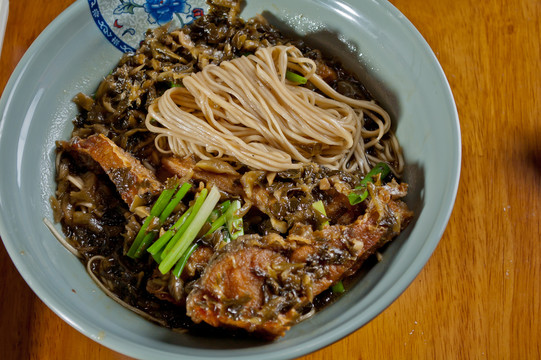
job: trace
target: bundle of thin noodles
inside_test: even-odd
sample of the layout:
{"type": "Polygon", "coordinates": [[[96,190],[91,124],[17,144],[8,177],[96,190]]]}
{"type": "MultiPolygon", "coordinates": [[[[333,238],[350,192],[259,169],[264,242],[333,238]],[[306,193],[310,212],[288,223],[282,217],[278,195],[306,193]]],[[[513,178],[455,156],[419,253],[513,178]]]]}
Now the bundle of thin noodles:
{"type": "Polygon", "coordinates": [[[235,159],[252,168],[270,171],[280,171],[299,168],[308,163],[314,162],[332,169],[369,171],[375,162],[384,161],[395,165],[395,173],[401,173],[403,161],[397,140],[390,130],[391,121],[386,111],[372,101],[352,99],[338,93],[317,75],[315,62],[303,56],[300,50],[293,46],[279,46],[258,49],[255,54],[223,62],[218,66],[209,64],[201,71],[184,78],[182,87],[171,88],[149,107],[146,123],[149,130],[157,133],[156,146],[161,151],[183,156],[193,154],[204,160],[214,158],[235,159]],[[288,71],[300,74],[315,86],[324,96],[285,77],[288,71]],[[374,130],[364,129],[365,114],[369,116],[378,127],[374,130]]]}

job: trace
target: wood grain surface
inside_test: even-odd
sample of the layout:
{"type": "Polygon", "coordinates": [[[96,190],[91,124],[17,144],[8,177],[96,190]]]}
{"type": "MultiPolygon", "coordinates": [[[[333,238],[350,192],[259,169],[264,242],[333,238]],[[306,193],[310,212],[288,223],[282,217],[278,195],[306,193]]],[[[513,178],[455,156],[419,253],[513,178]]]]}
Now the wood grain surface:
{"type": "MultiPolygon", "coordinates": [[[[457,103],[461,126],[463,145],[462,175],[455,207],[448,226],[438,247],[424,269],[398,300],[366,326],[335,344],[302,358],[306,360],[339,359],[541,359],[540,293],[541,259],[541,27],[541,0],[437,0],[392,0],[393,4],[414,24],[432,48],[446,73],[457,103]]],[[[2,245],[0,247],[0,359],[127,359],[82,335],[59,318],[36,297],[18,273],[2,245]]],[[[11,1],[9,16],[0,62],[0,92],[4,89],[6,82],[23,54],[43,29],[73,1],[67,0],[41,1],[37,0],[11,1]]]]}

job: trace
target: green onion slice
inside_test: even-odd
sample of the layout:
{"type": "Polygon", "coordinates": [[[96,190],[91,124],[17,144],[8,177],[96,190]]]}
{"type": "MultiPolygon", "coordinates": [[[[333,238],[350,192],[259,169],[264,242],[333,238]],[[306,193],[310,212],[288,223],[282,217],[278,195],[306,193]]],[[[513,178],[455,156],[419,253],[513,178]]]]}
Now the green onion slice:
{"type": "Polygon", "coordinates": [[[175,266],[173,270],[173,275],[175,275],[178,279],[182,273],[182,272],[190,257],[193,253],[199,246],[198,244],[194,243],[186,250],[186,251],[182,256],[175,266]]]}
{"type": "Polygon", "coordinates": [[[307,79],[304,77],[300,75],[290,71],[286,71],[286,78],[287,80],[301,84],[305,84],[307,83],[307,79]]]}
{"type": "Polygon", "coordinates": [[[178,191],[173,198],[167,205],[164,209],[159,217],[160,222],[162,225],[165,221],[171,214],[190,189],[192,185],[188,183],[184,183],[178,191]]]}
{"type": "MultiPolygon", "coordinates": [[[[315,210],[326,218],[327,218],[327,216],[324,205],[321,199],[318,201],[313,203],[312,206],[315,210]]],[[[320,228],[323,228],[329,225],[330,224],[328,220],[327,220],[320,225],[320,228]]]]}
{"type": "Polygon", "coordinates": [[[203,189],[199,194],[195,202],[191,208],[191,212],[190,213],[180,227],[176,232],[165,248],[162,254],[162,262],[166,257],[170,252],[171,250],[183,235],[190,226],[203,204],[206,198],[208,193],[208,189],[203,189]]]}
{"type": "Polygon", "coordinates": [[[355,188],[348,196],[349,201],[351,205],[355,205],[360,203],[365,200],[368,196],[368,192],[366,189],[367,184],[373,182],[373,177],[381,173],[381,179],[384,179],[390,172],[390,168],[386,163],[380,162],[366,174],[364,178],[361,180],[360,185],[355,188]],[[365,190],[359,194],[358,190],[365,190]]]}
{"type": "MultiPolygon", "coordinates": [[[[178,238],[173,246],[163,259],[158,268],[162,274],[166,274],[178,261],[196,237],[207,220],[220,198],[220,191],[214,186],[211,190],[200,208],[196,211],[195,206],[192,215],[195,214],[195,216],[184,233],[178,238]]],[[[174,238],[178,236],[176,234],[174,238]]],[[[202,192],[206,190],[205,188],[202,192]]],[[[173,242],[174,239],[170,241],[173,242]]]]}
{"type": "Polygon", "coordinates": [[[243,222],[242,217],[237,215],[238,210],[241,208],[241,204],[239,200],[234,200],[228,209],[225,214],[226,218],[227,228],[232,240],[234,240],[240,236],[244,235],[243,222]]]}
{"type": "Polygon", "coordinates": [[[338,281],[338,282],[333,285],[332,285],[331,289],[333,292],[334,293],[341,293],[345,292],[345,289],[343,284],[342,281],[338,281]]]}

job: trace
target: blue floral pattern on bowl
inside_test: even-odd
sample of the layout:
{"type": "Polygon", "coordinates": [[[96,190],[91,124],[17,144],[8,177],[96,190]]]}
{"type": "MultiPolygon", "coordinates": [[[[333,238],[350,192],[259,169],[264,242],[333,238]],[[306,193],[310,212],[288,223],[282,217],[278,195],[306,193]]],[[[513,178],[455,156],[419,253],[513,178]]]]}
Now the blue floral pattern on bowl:
{"type": "Polygon", "coordinates": [[[192,22],[204,14],[208,7],[204,0],[88,0],[90,12],[97,26],[110,43],[123,52],[134,52],[142,40],[147,29],[168,24],[172,27],[181,27],[192,22]]]}
{"type": "Polygon", "coordinates": [[[158,24],[162,25],[172,20],[174,14],[183,13],[187,13],[190,9],[190,5],[184,0],[147,0],[144,6],[145,10],[149,15],[149,22],[153,23],[150,17],[152,16],[158,24]]]}

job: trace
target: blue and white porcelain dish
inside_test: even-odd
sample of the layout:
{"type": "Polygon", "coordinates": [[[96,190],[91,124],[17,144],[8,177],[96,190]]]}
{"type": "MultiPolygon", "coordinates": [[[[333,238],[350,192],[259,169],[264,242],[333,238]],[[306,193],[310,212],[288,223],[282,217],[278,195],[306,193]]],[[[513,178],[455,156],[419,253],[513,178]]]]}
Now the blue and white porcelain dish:
{"type": "Polygon", "coordinates": [[[126,355],[143,359],[281,359],[298,357],[328,345],[360,328],[391,304],[409,285],[425,265],[441,238],[452,210],[459,182],[461,155],[460,129],[455,105],[447,80],[431,49],[411,23],[386,0],[247,0],[242,15],[245,19],[261,12],[278,26],[293,29],[323,50],[341,59],[346,67],[354,72],[392,116],[407,164],[404,180],[410,184],[410,193],[406,200],[416,215],[411,226],[384,250],[382,260],[356,281],[355,285],[338,300],[309,319],[293,327],[283,338],[270,343],[248,338],[212,338],[176,333],[151,323],[123,308],[105,295],[92,281],[79,261],[52,236],[42,222],[42,218],[53,218],[48,199],[54,192],[54,151],[56,139],[68,139],[77,110],[71,100],[77,92],[93,93],[99,82],[115,65],[124,51],[137,46],[146,27],[173,21],[187,23],[207,10],[202,1],[180,0],[78,0],[47,27],[28,50],[13,73],[0,99],[0,234],[11,259],[34,292],[57,314],[74,328],[103,345],[126,355]]]}
{"type": "Polygon", "coordinates": [[[110,43],[123,52],[135,51],[148,28],[168,24],[172,27],[181,27],[190,23],[204,14],[208,6],[204,0],[88,0],[90,12],[97,26],[110,43]]]}

